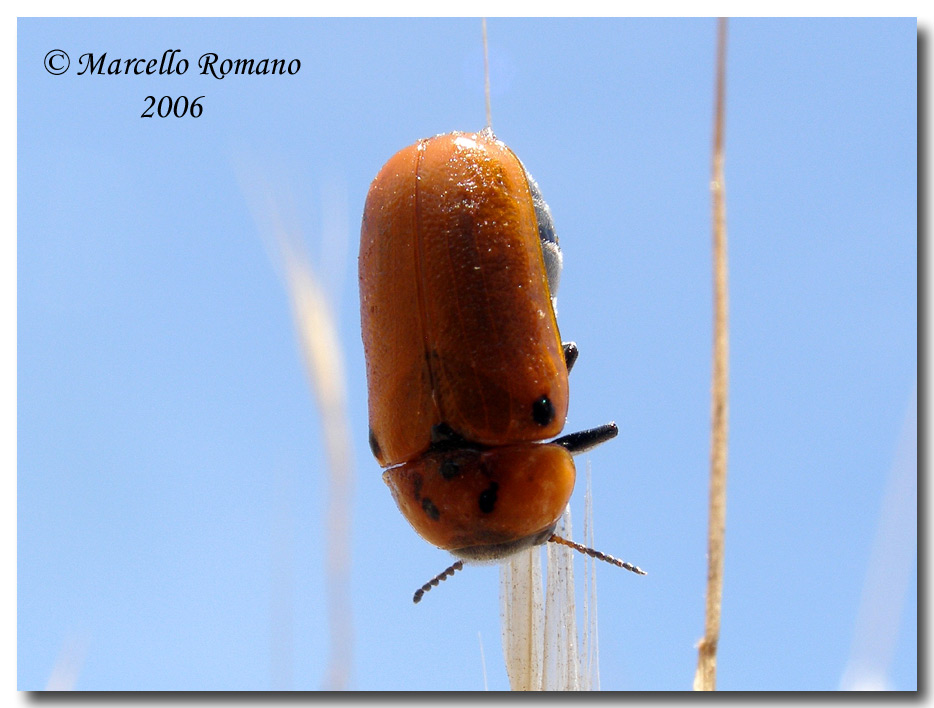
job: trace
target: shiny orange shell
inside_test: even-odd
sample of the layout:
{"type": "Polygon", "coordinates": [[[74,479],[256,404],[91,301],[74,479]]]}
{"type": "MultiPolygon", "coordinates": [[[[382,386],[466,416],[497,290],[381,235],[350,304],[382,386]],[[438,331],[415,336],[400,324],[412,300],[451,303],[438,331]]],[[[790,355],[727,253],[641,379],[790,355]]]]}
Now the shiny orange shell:
{"type": "Polygon", "coordinates": [[[564,425],[568,404],[567,370],[549,291],[533,202],[525,169],[510,149],[487,132],[446,134],[419,141],[394,155],[377,175],[368,193],[362,226],[359,265],[362,328],[367,367],[371,448],[383,467],[414,460],[427,451],[438,430],[486,447],[537,441],[559,434],[564,425]]]}

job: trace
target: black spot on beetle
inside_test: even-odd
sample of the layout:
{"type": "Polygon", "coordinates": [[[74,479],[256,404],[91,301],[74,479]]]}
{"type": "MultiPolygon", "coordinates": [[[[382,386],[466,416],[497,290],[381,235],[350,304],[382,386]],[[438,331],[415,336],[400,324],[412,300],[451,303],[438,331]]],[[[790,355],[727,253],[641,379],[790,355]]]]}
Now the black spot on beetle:
{"type": "Polygon", "coordinates": [[[423,479],[420,473],[413,477],[413,495],[416,501],[420,501],[421,496],[420,494],[423,483],[423,479]]]}
{"type": "Polygon", "coordinates": [[[446,422],[442,422],[432,426],[430,434],[430,441],[429,451],[434,452],[439,452],[457,449],[465,446],[468,442],[446,422]]]}
{"type": "Polygon", "coordinates": [[[480,494],[478,501],[481,512],[485,513],[491,513],[494,509],[497,501],[498,483],[492,482],[489,487],[480,494]]]}
{"type": "Polygon", "coordinates": [[[381,450],[375,434],[371,427],[369,430],[369,445],[372,452],[375,457],[379,458],[381,450]]]}
{"type": "Polygon", "coordinates": [[[455,460],[447,459],[440,466],[440,475],[446,480],[450,480],[458,476],[461,472],[460,465],[455,460]]]}
{"type": "Polygon", "coordinates": [[[431,520],[436,521],[440,518],[440,511],[429,498],[426,497],[422,499],[421,506],[431,520]]]}
{"type": "Polygon", "coordinates": [[[533,420],[541,426],[545,426],[551,423],[555,415],[555,410],[550,400],[547,396],[543,396],[532,404],[532,412],[533,420]]]}
{"type": "Polygon", "coordinates": [[[441,422],[431,427],[430,438],[433,445],[441,445],[452,442],[459,441],[461,438],[453,429],[450,425],[445,422],[441,422]]]}

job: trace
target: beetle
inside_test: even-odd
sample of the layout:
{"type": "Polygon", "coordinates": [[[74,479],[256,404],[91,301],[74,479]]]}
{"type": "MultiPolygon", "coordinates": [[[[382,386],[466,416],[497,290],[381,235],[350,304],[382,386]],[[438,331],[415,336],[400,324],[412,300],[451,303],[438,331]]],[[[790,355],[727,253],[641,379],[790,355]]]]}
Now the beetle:
{"type": "MultiPolygon", "coordinates": [[[[516,155],[487,128],[477,133],[455,132],[421,140],[395,154],[381,169],[369,189],[362,222],[359,261],[360,307],[369,396],[369,442],[400,511],[423,539],[466,560],[499,560],[527,547],[552,540],[554,528],[570,498],[576,476],[572,456],[617,435],[614,423],[547,442],[563,430],[568,408],[568,374],[578,354],[575,344],[561,342],[553,304],[563,262],[551,214],[537,185],[516,155]]],[[[457,569],[453,565],[432,583],[457,569]]]]}

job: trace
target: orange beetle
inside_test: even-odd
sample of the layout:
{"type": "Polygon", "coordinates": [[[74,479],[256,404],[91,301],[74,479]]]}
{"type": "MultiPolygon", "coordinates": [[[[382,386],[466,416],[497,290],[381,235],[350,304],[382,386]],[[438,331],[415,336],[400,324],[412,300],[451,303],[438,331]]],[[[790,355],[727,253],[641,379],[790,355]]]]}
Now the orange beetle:
{"type": "Polygon", "coordinates": [[[460,557],[475,560],[499,559],[527,546],[547,542],[574,489],[575,469],[571,456],[617,435],[614,423],[543,444],[563,429],[568,409],[568,372],[578,353],[574,344],[561,344],[552,302],[562,262],[550,214],[537,186],[513,152],[487,129],[478,133],[452,133],[421,140],[397,153],[387,162],[370,186],[362,221],[359,267],[362,329],[369,391],[370,445],[401,512],[425,540],[460,557]]]}

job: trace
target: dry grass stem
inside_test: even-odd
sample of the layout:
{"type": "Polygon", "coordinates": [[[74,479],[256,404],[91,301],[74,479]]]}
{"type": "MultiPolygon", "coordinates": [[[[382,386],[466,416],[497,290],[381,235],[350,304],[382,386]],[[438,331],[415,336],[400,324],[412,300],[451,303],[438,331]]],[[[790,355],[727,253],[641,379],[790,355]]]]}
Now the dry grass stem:
{"type": "MultiPolygon", "coordinates": [[[[543,690],[576,691],[581,689],[581,665],[578,649],[578,635],[576,619],[575,588],[573,568],[574,552],[570,547],[549,542],[546,546],[547,560],[547,570],[543,667],[543,690]]],[[[569,506],[558,523],[555,532],[563,536],[572,536],[569,506]]]]}
{"type": "Polygon", "coordinates": [[[500,565],[500,589],[503,651],[511,690],[516,691],[542,690],[543,630],[542,570],[540,548],[534,547],[515,555],[500,565]]]}
{"type": "MultiPolygon", "coordinates": [[[[596,586],[596,559],[585,555],[584,595],[583,610],[584,624],[582,650],[582,691],[600,691],[599,660],[599,643],[597,617],[596,586]]],[[[587,464],[584,520],[584,544],[592,548],[595,547],[593,525],[593,502],[591,468],[589,460],[587,464]]]]}
{"type": "MultiPolygon", "coordinates": [[[[584,605],[585,626],[582,638],[578,633],[573,565],[576,554],[571,547],[557,543],[547,543],[544,549],[547,560],[547,570],[543,593],[541,557],[542,547],[536,547],[516,555],[501,565],[502,643],[511,689],[515,691],[561,691],[600,690],[597,664],[596,597],[593,576],[585,594],[584,605]]],[[[568,536],[572,535],[570,513],[568,507],[556,525],[556,533],[568,536]]],[[[593,559],[586,558],[587,570],[593,574],[593,559]]]]}
{"type": "Polygon", "coordinates": [[[82,635],[80,636],[67,636],[46,684],[45,691],[74,691],[87,652],[88,636],[82,635]]]}
{"type": "Polygon", "coordinates": [[[482,635],[478,630],[478,640],[480,652],[481,665],[482,671],[484,691],[489,691],[486,667],[485,656],[483,646],[482,635]]]}
{"type": "MultiPolygon", "coordinates": [[[[324,686],[325,690],[342,690],[348,687],[352,662],[352,609],[350,603],[350,576],[353,475],[353,464],[343,355],[331,302],[301,244],[297,228],[285,226],[273,188],[256,175],[251,165],[244,165],[239,169],[241,186],[274,266],[278,268],[288,294],[296,333],[314,399],[319,409],[327,462],[328,495],[326,505],[326,563],[329,646],[328,664],[324,686]]],[[[338,218],[326,222],[322,239],[325,245],[341,251],[341,240],[347,241],[347,225],[338,218]]]]}
{"type": "Polygon", "coordinates": [[[906,603],[911,588],[912,570],[917,566],[918,512],[917,499],[918,446],[917,431],[917,393],[915,389],[909,403],[887,480],[875,536],[868,559],[860,604],[856,618],[850,655],[839,686],[844,690],[890,690],[892,685],[890,673],[906,603]]]}
{"type": "Polygon", "coordinates": [[[491,107],[490,77],[489,66],[489,55],[486,18],[482,18],[483,51],[484,59],[484,86],[486,110],[486,127],[492,130],[491,107]]]}
{"type": "Polygon", "coordinates": [[[712,397],[711,465],[708,539],[708,565],[705,622],[705,634],[698,646],[698,664],[694,682],[694,690],[716,690],[716,659],[720,628],[725,524],[728,423],[728,288],[726,227],[724,193],[724,108],[727,23],[725,17],[718,20],[716,79],[716,95],[711,186],[713,219],[714,305],[714,331],[712,397]]]}
{"type": "Polygon", "coordinates": [[[348,686],[350,665],[351,609],[349,599],[352,473],[352,461],[346,401],[345,380],[340,343],[329,303],[308,262],[280,231],[280,241],[294,320],[309,377],[321,414],[328,464],[327,544],[328,612],[330,631],[330,650],[326,686],[329,690],[342,690],[348,686]]]}

